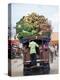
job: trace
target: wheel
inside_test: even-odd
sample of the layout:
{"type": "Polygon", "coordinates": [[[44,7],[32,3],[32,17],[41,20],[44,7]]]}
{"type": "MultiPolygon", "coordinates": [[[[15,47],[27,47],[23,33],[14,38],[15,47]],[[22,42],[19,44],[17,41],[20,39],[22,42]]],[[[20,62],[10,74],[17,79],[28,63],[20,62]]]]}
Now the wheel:
{"type": "Polygon", "coordinates": [[[50,72],[50,67],[49,63],[44,63],[43,72],[43,74],[49,74],[50,72]]]}
{"type": "Polygon", "coordinates": [[[24,76],[28,75],[32,75],[32,70],[29,68],[30,69],[24,68],[23,72],[24,76]]]}

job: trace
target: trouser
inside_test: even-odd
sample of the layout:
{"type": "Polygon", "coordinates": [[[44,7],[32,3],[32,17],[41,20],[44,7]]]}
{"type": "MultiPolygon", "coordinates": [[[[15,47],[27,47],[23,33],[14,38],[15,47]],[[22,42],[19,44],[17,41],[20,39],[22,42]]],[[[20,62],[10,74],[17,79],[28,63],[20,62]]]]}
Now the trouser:
{"type": "Polygon", "coordinates": [[[51,52],[51,62],[53,62],[53,54],[55,53],[51,52]]]}
{"type": "Polygon", "coordinates": [[[30,55],[31,61],[31,65],[36,65],[36,54],[34,53],[30,55]]]}
{"type": "Polygon", "coordinates": [[[55,50],[55,56],[57,56],[57,50],[55,50]]]}

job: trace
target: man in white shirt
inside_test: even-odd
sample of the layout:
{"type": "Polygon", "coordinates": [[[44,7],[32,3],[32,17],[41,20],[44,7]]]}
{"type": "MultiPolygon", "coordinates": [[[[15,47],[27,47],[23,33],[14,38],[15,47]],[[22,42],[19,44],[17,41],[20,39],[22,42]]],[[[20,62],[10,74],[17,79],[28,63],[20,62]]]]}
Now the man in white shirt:
{"type": "Polygon", "coordinates": [[[30,52],[31,62],[32,65],[36,65],[36,55],[37,51],[36,53],[36,47],[40,47],[39,46],[36,42],[32,41],[29,43],[30,52]]]}

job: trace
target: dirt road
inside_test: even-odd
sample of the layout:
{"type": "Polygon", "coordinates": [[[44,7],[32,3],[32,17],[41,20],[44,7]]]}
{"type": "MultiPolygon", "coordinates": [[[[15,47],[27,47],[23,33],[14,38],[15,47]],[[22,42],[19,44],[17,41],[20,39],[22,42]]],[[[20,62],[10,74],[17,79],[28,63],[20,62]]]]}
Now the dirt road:
{"type": "MultiPolygon", "coordinates": [[[[12,60],[11,61],[11,65],[12,63],[11,68],[12,76],[23,76],[23,59],[14,59],[12,60]]],[[[50,74],[57,74],[58,72],[58,57],[55,57],[53,63],[50,63],[50,74]]]]}

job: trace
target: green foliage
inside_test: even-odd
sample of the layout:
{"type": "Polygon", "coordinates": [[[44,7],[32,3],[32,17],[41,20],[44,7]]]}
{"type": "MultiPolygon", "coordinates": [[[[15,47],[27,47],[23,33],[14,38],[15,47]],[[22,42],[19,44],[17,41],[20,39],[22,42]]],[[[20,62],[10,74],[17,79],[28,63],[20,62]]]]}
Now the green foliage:
{"type": "Polygon", "coordinates": [[[36,13],[28,14],[28,16],[24,16],[16,23],[16,31],[18,35],[18,37],[20,39],[27,36],[32,36],[32,35],[35,35],[41,32],[40,31],[43,31],[44,27],[47,33],[48,32],[47,29],[49,29],[51,31],[51,29],[50,26],[43,26],[43,27],[41,27],[42,24],[46,24],[49,25],[48,22],[47,18],[44,17],[43,15],[38,15],[36,13]],[[45,27],[46,27],[46,28],[45,27]]]}

